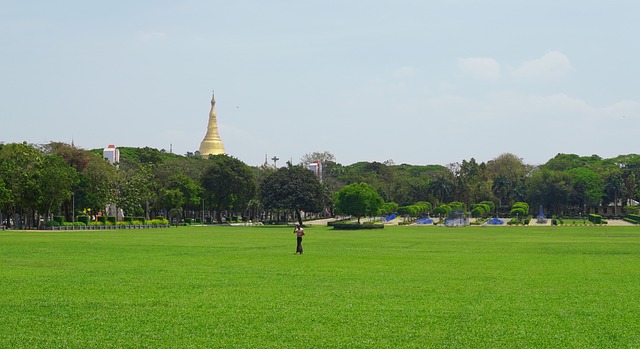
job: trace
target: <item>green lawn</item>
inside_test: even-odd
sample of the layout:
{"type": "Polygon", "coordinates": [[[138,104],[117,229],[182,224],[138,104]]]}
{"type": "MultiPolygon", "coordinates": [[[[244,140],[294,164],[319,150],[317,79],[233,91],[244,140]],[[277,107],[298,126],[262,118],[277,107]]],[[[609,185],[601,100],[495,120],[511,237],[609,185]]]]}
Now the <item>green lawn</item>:
{"type": "Polygon", "coordinates": [[[390,227],[373,231],[334,231],[322,226],[306,228],[305,255],[295,255],[295,238],[291,228],[227,227],[197,227],[145,230],[64,232],[0,232],[0,348],[443,348],[522,348],[526,347],[573,348],[599,347],[613,348],[640,347],[640,227],[580,227],[390,227]]]}

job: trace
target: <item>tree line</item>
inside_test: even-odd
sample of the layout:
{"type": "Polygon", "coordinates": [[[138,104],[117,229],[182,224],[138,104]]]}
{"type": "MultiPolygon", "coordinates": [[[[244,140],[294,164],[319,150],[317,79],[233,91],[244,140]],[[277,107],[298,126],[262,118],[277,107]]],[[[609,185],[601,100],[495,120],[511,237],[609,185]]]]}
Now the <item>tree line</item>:
{"type": "MultiPolygon", "coordinates": [[[[330,216],[335,214],[336,203],[353,202],[337,193],[348,185],[366,183],[380,198],[376,211],[365,210],[367,215],[392,212],[431,214],[444,204],[461,205],[468,213],[477,208],[492,214],[509,214],[514,203],[526,202],[533,211],[541,204],[547,214],[568,215],[586,214],[599,208],[610,208],[605,214],[620,215],[624,212],[637,211],[640,155],[633,154],[604,159],[596,155],[559,154],[543,165],[535,166],[527,164],[514,154],[506,153],[486,162],[479,163],[473,158],[446,165],[396,165],[391,160],[383,162],[360,162],[348,165],[339,164],[330,152],[317,152],[306,154],[297,165],[291,164],[278,168],[268,165],[250,166],[229,155],[210,156],[207,160],[189,153],[183,156],[151,148],[120,148],[120,163],[114,167],[102,157],[102,149],[86,150],[63,143],[54,142],[44,145],[22,143],[0,144],[0,219],[25,227],[35,227],[55,215],[64,215],[69,222],[79,215],[104,214],[106,205],[113,204],[130,216],[205,219],[219,222],[231,220],[278,221],[302,218],[311,214],[330,216]],[[305,167],[316,160],[322,164],[322,181],[305,167]]],[[[356,185],[344,190],[353,191],[356,185]]]]}

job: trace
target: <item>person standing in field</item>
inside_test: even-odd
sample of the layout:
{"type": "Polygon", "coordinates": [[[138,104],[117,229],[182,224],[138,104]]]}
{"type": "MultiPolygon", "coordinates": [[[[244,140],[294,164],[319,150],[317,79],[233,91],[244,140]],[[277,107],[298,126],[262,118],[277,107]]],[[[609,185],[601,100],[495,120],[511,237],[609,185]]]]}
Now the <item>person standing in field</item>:
{"type": "Polygon", "coordinates": [[[294,234],[296,234],[297,240],[297,246],[295,254],[299,253],[303,255],[302,238],[305,234],[304,231],[299,224],[296,224],[294,231],[294,234]]]}

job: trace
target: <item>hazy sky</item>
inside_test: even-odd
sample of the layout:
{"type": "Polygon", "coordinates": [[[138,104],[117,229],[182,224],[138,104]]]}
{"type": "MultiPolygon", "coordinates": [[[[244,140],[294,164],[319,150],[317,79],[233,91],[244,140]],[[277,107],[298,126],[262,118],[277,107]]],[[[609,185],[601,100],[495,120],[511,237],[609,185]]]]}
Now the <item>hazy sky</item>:
{"type": "Polygon", "coordinates": [[[475,157],[479,161],[487,161],[509,151],[531,164],[540,164],[559,153],[608,156],[640,152],[640,2],[635,0],[589,1],[445,0],[289,1],[202,0],[180,1],[58,1],[0,0],[0,142],[74,142],[85,150],[109,145],[162,148],[181,154],[198,149],[206,131],[211,90],[215,90],[219,128],[226,152],[253,166],[263,163],[266,155],[297,162],[304,153],[330,150],[341,164],[392,159],[397,164],[445,164],[475,157]]]}

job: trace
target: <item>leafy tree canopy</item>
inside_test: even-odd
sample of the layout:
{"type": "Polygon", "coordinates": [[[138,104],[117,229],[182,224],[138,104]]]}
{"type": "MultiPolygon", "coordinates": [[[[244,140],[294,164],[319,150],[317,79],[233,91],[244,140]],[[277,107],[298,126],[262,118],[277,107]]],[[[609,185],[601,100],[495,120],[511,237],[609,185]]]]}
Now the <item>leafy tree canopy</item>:
{"type": "Polygon", "coordinates": [[[320,212],[323,208],[323,187],[313,172],[301,166],[290,166],[281,168],[268,174],[262,181],[259,189],[263,204],[265,208],[278,209],[290,209],[295,210],[301,223],[300,211],[311,212],[320,212]]]}
{"type": "Polygon", "coordinates": [[[203,175],[201,183],[205,193],[213,203],[216,208],[218,222],[222,223],[222,211],[229,208],[244,209],[246,205],[254,196],[256,189],[256,183],[253,171],[243,162],[228,155],[227,154],[211,156],[208,160],[209,164],[203,175]]]}
{"type": "Polygon", "coordinates": [[[354,183],[344,187],[336,194],[335,207],[337,212],[343,214],[356,216],[359,223],[361,217],[368,215],[374,215],[379,213],[379,211],[383,204],[382,198],[371,185],[364,183],[354,183]]]}

